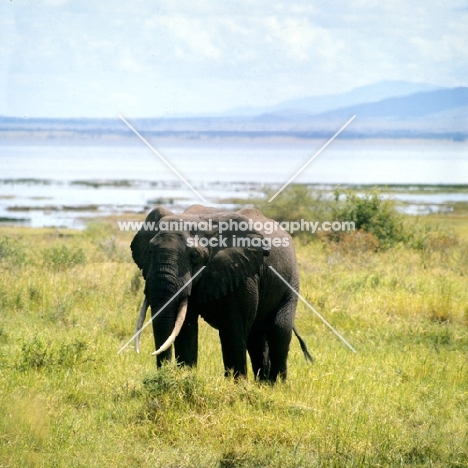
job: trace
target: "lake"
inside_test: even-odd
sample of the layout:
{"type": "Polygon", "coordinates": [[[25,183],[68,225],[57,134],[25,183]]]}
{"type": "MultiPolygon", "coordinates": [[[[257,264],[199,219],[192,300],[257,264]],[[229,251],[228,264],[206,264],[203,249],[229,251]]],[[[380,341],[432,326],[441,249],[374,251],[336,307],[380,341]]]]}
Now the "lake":
{"type": "MultiPolygon", "coordinates": [[[[4,223],[19,223],[31,226],[49,226],[84,227],[84,219],[112,214],[142,212],[157,203],[171,204],[178,209],[201,200],[149,149],[137,140],[135,145],[103,145],[97,146],[61,144],[43,145],[0,145],[0,220],[4,223]]],[[[446,203],[457,201],[468,201],[468,192],[446,193],[439,188],[437,193],[421,193],[421,185],[468,185],[468,143],[436,140],[408,141],[341,140],[337,139],[300,173],[294,182],[311,184],[330,189],[337,185],[403,185],[410,186],[393,196],[420,208],[415,212],[426,212],[446,203]],[[411,186],[419,191],[414,194],[411,186]]],[[[184,142],[158,146],[152,142],[164,158],[211,204],[217,205],[224,200],[258,194],[262,186],[271,184],[279,188],[303,166],[326,141],[312,141],[296,143],[272,142],[231,143],[221,140],[205,142],[184,142]]]]}

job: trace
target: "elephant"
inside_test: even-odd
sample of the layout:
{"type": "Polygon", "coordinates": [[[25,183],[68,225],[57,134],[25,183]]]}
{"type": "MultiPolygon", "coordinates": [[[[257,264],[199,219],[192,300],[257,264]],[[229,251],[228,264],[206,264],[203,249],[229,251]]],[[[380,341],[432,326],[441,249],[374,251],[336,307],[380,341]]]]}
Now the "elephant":
{"type": "Polygon", "coordinates": [[[131,243],[132,257],[141,271],[145,281],[145,299],[138,318],[135,348],[139,351],[138,338],[149,306],[153,316],[152,324],[157,368],[172,358],[172,348],[174,344],[176,362],[181,365],[196,366],[198,354],[198,316],[219,331],[225,375],[233,375],[235,379],[247,376],[247,351],[250,358],[255,379],[273,382],[287,377],[287,359],[293,330],[298,339],[306,361],[313,361],[304,341],[299,335],[294,323],[297,297],[285,281],[297,292],[299,288],[299,272],[291,237],[256,209],[244,208],[234,213],[194,204],[178,216],[161,205],[153,209],[131,243]]]}

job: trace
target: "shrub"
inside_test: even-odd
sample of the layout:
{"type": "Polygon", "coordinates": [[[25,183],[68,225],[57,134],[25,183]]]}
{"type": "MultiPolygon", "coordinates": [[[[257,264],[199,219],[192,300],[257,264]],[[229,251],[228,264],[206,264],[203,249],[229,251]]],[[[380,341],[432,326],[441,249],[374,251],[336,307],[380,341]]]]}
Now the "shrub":
{"type": "MultiPolygon", "coordinates": [[[[277,191],[270,188],[264,189],[264,199],[254,201],[254,205],[267,217],[275,220],[279,222],[286,221],[296,221],[302,219],[312,221],[319,221],[328,219],[330,211],[330,201],[325,198],[322,193],[316,192],[304,185],[299,184],[295,184],[289,186],[282,192],[271,202],[267,202],[277,191]]],[[[292,234],[295,237],[300,237],[304,240],[309,240],[313,238],[310,233],[298,231],[292,234]]]]}
{"type": "Polygon", "coordinates": [[[333,242],[329,245],[333,245],[333,251],[343,254],[349,254],[354,255],[359,254],[363,254],[367,252],[377,252],[380,248],[380,241],[372,234],[363,230],[358,230],[356,231],[342,232],[322,231],[318,234],[320,238],[326,241],[332,240],[338,242],[333,242]]]}
{"type": "MultiPolygon", "coordinates": [[[[350,192],[342,193],[337,190],[332,208],[332,219],[339,221],[350,221],[354,222],[356,231],[366,232],[372,234],[379,244],[380,248],[387,248],[407,239],[408,235],[403,225],[403,216],[397,212],[394,202],[390,200],[382,200],[378,192],[367,193],[361,196],[355,193],[350,192]]],[[[347,238],[348,233],[338,232],[330,232],[329,237],[332,240],[340,241],[347,238]]]]}
{"type": "Polygon", "coordinates": [[[300,184],[295,184],[288,187],[283,191],[271,202],[267,202],[277,191],[269,188],[265,190],[265,200],[259,203],[259,209],[267,216],[280,221],[291,221],[303,218],[306,219],[313,219],[318,218],[318,214],[322,214],[321,218],[323,218],[323,214],[326,210],[327,201],[324,199],[323,194],[316,192],[304,185],[300,184]]]}
{"type": "MultiPolygon", "coordinates": [[[[289,186],[270,203],[268,201],[277,191],[266,187],[263,200],[251,200],[255,207],[259,209],[268,217],[280,222],[285,221],[289,222],[302,220],[321,222],[327,221],[354,222],[355,231],[316,231],[321,240],[334,243],[334,249],[344,253],[360,253],[389,248],[403,241],[409,247],[422,251],[427,255],[447,256],[459,243],[458,237],[450,232],[421,225],[412,217],[399,213],[394,201],[382,198],[379,192],[375,190],[371,192],[360,194],[350,191],[335,190],[333,199],[328,198],[326,193],[314,190],[304,185],[297,184],[289,186]]],[[[292,236],[306,242],[315,237],[308,232],[296,231],[292,236]]]]}

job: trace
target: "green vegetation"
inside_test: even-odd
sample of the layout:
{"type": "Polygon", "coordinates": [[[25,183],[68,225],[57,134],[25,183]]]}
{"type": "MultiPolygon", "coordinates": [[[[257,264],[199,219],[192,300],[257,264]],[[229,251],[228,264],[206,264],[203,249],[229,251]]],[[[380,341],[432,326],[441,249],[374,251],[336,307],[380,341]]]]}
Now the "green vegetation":
{"type": "Polygon", "coordinates": [[[299,184],[295,184],[289,186],[274,199],[274,203],[268,201],[276,194],[277,190],[270,188],[265,188],[262,200],[252,200],[255,205],[259,209],[268,217],[280,221],[294,221],[302,219],[300,218],[320,221],[329,219],[332,203],[325,197],[326,193],[322,191],[309,189],[306,185],[299,184]]]}
{"type": "Polygon", "coordinates": [[[316,237],[309,232],[299,231],[292,233],[293,237],[306,244],[317,237],[328,242],[334,242],[343,244],[345,249],[370,250],[376,250],[387,249],[400,243],[422,250],[426,244],[436,237],[440,239],[445,238],[447,242],[453,235],[449,230],[419,222],[417,218],[406,216],[398,212],[396,203],[390,199],[383,199],[379,191],[375,190],[362,192],[335,190],[333,193],[309,188],[305,185],[296,184],[287,187],[273,204],[267,201],[277,192],[269,187],[265,189],[262,199],[253,199],[249,201],[267,216],[280,222],[302,220],[318,222],[331,221],[350,222],[354,223],[355,231],[317,231],[316,237]]]}
{"type": "Polygon", "coordinates": [[[296,242],[302,278],[301,293],[359,352],[353,355],[303,304],[299,304],[296,323],[316,360],[312,366],[305,363],[298,342],[292,338],[288,381],[272,387],[255,383],[253,378],[237,383],[223,377],[222,362],[217,332],[201,321],[199,367],[194,371],[169,365],[156,372],[152,356],[153,342],[150,330],[143,332],[141,355],[135,354],[131,346],[117,356],[118,349],[132,336],[144,286],[130,256],[129,243],[133,233],[119,232],[115,223],[94,223],[84,232],[1,227],[0,233],[0,466],[17,467],[343,467],[407,466],[460,467],[468,466],[468,283],[465,264],[468,257],[468,219],[459,216],[419,219],[416,242],[403,240],[377,250],[357,240],[296,242]]]}
{"type": "MultiPolygon", "coordinates": [[[[399,242],[406,240],[407,236],[404,229],[403,222],[403,216],[399,215],[394,204],[391,200],[382,200],[378,192],[365,193],[362,197],[352,192],[341,193],[336,190],[334,200],[331,206],[332,219],[340,221],[353,221],[357,231],[362,231],[373,236],[377,240],[376,244],[381,248],[387,248],[399,242]]],[[[342,239],[342,233],[340,233],[342,239]]]]}

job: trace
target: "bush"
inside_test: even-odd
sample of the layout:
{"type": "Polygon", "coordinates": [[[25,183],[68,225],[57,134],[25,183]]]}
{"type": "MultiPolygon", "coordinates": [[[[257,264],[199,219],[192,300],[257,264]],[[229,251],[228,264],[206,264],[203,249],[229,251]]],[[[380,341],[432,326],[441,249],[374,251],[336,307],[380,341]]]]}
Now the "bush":
{"type": "MultiPolygon", "coordinates": [[[[328,231],[320,230],[316,232],[322,241],[335,243],[334,248],[342,253],[361,253],[387,249],[401,242],[428,255],[436,253],[440,256],[448,255],[460,242],[455,234],[426,226],[420,226],[416,219],[398,212],[394,201],[382,199],[380,193],[376,191],[360,194],[350,191],[335,190],[333,198],[328,197],[326,193],[314,190],[304,185],[297,184],[289,186],[270,203],[268,201],[277,191],[270,188],[264,189],[264,199],[250,201],[268,217],[280,222],[300,221],[302,219],[321,223],[325,221],[353,222],[355,230],[351,231],[328,231]]],[[[296,231],[292,236],[306,242],[314,238],[310,232],[296,231]]]]}
{"type": "Polygon", "coordinates": [[[354,256],[368,252],[377,252],[380,248],[380,241],[372,234],[363,230],[358,230],[356,231],[342,232],[322,231],[318,234],[320,238],[325,241],[337,241],[331,243],[334,252],[346,255],[350,254],[354,256]]]}
{"type": "MultiPolygon", "coordinates": [[[[403,216],[397,212],[394,202],[390,200],[382,200],[378,192],[367,193],[362,196],[351,192],[342,193],[337,190],[332,208],[332,219],[339,221],[347,221],[354,222],[356,231],[369,233],[377,240],[380,248],[387,248],[392,246],[399,242],[407,240],[408,236],[403,224],[403,216]]],[[[330,232],[329,236],[332,240],[341,241],[351,234],[339,232],[330,232]]]]}
{"type": "MultiPolygon", "coordinates": [[[[286,221],[295,221],[303,219],[310,221],[322,221],[328,219],[330,215],[330,201],[325,198],[322,193],[316,192],[304,185],[298,184],[289,186],[282,192],[271,202],[267,202],[277,191],[269,188],[264,191],[264,199],[260,200],[254,200],[254,204],[256,208],[263,212],[266,217],[273,219],[279,222],[286,221]]],[[[292,234],[295,237],[300,237],[304,240],[309,240],[313,238],[310,233],[298,231],[292,234]]]]}

